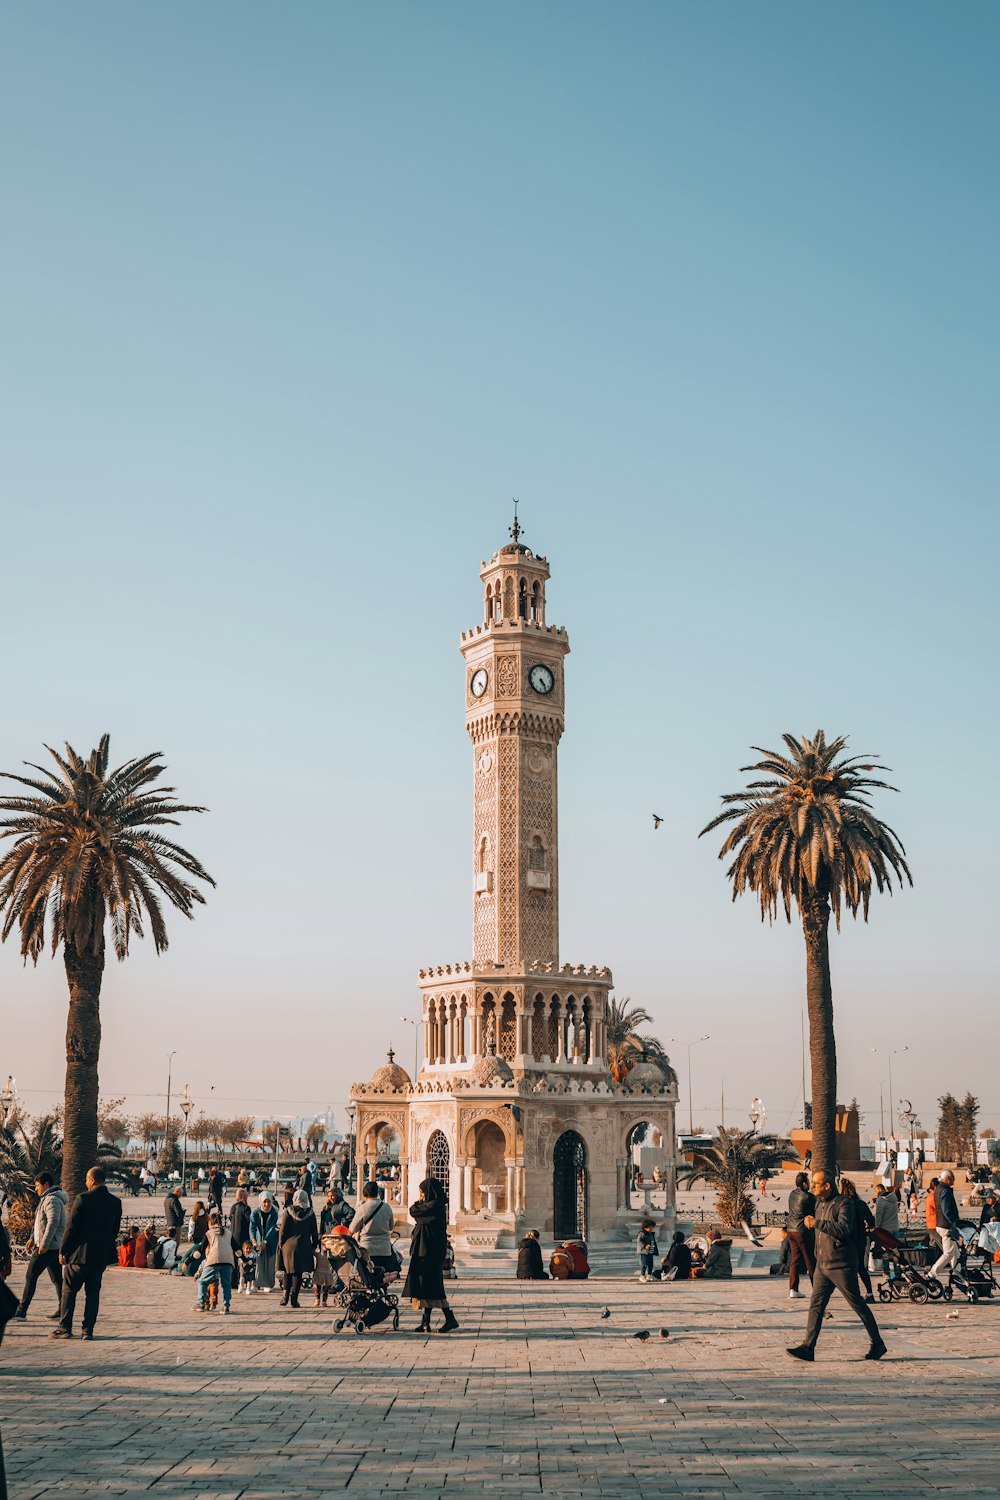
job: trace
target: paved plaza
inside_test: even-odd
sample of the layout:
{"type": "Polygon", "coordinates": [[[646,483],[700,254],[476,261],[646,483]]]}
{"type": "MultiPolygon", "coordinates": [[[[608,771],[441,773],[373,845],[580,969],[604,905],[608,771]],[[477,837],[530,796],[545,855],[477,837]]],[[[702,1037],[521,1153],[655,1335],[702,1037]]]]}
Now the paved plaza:
{"type": "Polygon", "coordinates": [[[814,1367],[794,1365],[782,1351],[801,1336],[807,1303],[789,1303],[785,1283],[756,1273],[736,1276],[730,1285],[639,1286],[621,1278],[569,1284],[459,1280],[452,1290],[462,1332],[447,1339],[411,1333],[419,1315],[405,1308],[401,1330],[333,1334],[331,1312],[282,1310],[276,1295],[234,1298],[233,1316],[193,1313],[193,1282],[158,1273],[109,1271],[97,1341],[50,1342],[51,1288],[41,1285],[27,1322],[11,1324],[0,1355],[2,1430],[12,1499],[152,1496],[161,1500],[322,1500],[331,1495],[682,1496],[996,1496],[1000,1306],[878,1307],[891,1355],[880,1365],[863,1364],[864,1332],[835,1300],[814,1367]],[[642,1327],[654,1334],[645,1344],[629,1337],[642,1327]]]}

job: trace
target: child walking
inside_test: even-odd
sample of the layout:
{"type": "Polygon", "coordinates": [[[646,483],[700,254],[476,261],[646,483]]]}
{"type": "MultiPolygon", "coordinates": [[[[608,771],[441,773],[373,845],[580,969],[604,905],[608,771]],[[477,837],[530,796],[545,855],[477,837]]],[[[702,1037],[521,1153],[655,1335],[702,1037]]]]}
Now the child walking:
{"type": "Polygon", "coordinates": [[[637,1238],[637,1249],[640,1267],[640,1280],[645,1283],[654,1279],[653,1272],[654,1258],[658,1252],[655,1230],[654,1221],[650,1219],[644,1219],[637,1238]]]}

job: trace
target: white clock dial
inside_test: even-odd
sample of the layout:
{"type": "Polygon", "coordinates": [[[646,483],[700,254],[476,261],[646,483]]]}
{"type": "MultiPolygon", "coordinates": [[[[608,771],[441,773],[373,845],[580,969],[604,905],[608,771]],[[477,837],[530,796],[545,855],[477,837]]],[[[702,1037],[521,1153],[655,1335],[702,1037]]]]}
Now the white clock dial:
{"type": "Polygon", "coordinates": [[[531,668],[528,675],[530,685],[538,694],[546,695],[552,692],[555,684],[554,675],[550,668],[539,663],[531,668]]]}
{"type": "Polygon", "coordinates": [[[480,668],[472,676],[470,685],[472,693],[477,698],[482,696],[486,691],[488,684],[488,675],[485,669],[480,668]]]}

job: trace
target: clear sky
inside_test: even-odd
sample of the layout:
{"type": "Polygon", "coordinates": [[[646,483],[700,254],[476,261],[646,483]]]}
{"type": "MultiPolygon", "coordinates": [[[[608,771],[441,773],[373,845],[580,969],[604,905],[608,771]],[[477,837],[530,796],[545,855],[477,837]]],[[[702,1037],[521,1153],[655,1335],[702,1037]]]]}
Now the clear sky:
{"type": "MultiPolygon", "coordinates": [[[[570,630],[568,713],[560,764],[563,958],[611,965],[619,992],[650,1008],[661,1038],[712,1037],[695,1051],[695,1122],[714,1125],[723,1078],[731,1119],[762,1095],[772,1125],[797,1124],[804,973],[801,931],[763,928],[751,901],[731,906],[714,842],[695,840],[757,745],[821,726],[892,765],[899,791],[878,806],[904,839],[917,882],[832,943],[842,1089],[877,1119],[883,1048],[910,1048],[893,1062],[894,1086],[932,1126],[939,1092],[974,1090],[997,1129],[996,700],[999,11],[995,4],[453,4],[92,4],[8,5],[0,19],[2,530],[5,641],[0,766],[41,758],[43,741],[87,750],[107,728],[116,760],[161,748],[182,797],[212,808],[183,831],[219,884],[193,925],[176,918],[167,956],[140,950],[105,978],[102,1093],[154,1108],[170,1048],[199,1108],[310,1115],[371,1073],[391,1041],[410,1067],[417,967],[470,955],[471,768],[457,635],[480,618],[479,562],[505,541],[512,494],[520,496],[527,543],[550,558],[549,618],[570,630]]],[[[37,1108],[61,1092],[66,992],[60,963],[24,971],[11,944],[0,955],[0,1061],[37,1108]]]]}

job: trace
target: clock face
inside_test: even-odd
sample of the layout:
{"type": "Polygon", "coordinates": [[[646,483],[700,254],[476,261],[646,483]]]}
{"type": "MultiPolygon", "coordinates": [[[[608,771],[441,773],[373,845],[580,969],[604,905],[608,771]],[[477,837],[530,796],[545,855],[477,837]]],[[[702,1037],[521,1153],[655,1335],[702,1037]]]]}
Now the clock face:
{"type": "Polygon", "coordinates": [[[531,686],[538,694],[547,695],[552,692],[555,684],[554,674],[548,666],[538,664],[531,668],[528,675],[528,679],[531,686]]]}
{"type": "Polygon", "coordinates": [[[482,696],[486,691],[488,684],[488,675],[485,669],[480,668],[473,675],[471,679],[470,685],[472,693],[477,698],[482,696]]]}

